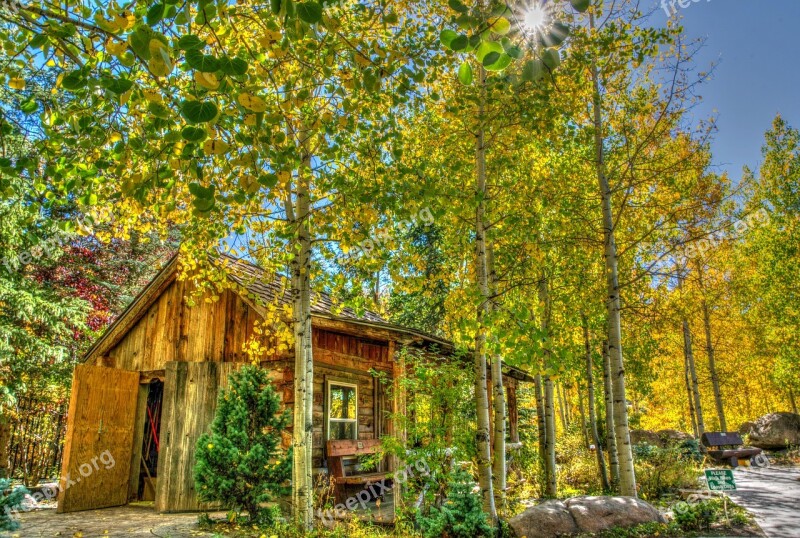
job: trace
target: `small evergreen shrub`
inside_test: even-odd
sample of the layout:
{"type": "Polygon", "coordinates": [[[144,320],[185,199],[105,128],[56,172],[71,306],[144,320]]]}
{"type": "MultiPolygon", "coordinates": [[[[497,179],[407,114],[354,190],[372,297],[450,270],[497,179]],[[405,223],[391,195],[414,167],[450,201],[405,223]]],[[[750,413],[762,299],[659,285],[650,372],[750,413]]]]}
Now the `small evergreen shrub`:
{"type": "Polygon", "coordinates": [[[7,479],[0,479],[0,531],[12,531],[19,528],[19,524],[14,518],[14,513],[20,509],[24,496],[29,492],[23,487],[18,487],[7,493],[5,492],[10,489],[11,480],[7,479]]]}
{"type": "Polygon", "coordinates": [[[465,472],[457,472],[449,486],[446,500],[441,507],[432,506],[427,513],[421,512],[417,514],[417,521],[424,538],[475,538],[492,536],[492,529],[488,523],[482,508],[480,496],[472,493],[473,481],[470,475],[465,472]]]}
{"type": "Polygon", "coordinates": [[[281,433],[289,423],[289,412],[280,412],[280,401],[270,382],[266,371],[255,366],[246,366],[230,375],[229,388],[220,394],[210,434],[204,434],[198,439],[194,477],[199,497],[203,501],[220,503],[237,514],[246,510],[251,523],[272,524],[275,512],[260,506],[289,491],[286,485],[291,473],[291,454],[285,454],[280,451],[281,433]]]}

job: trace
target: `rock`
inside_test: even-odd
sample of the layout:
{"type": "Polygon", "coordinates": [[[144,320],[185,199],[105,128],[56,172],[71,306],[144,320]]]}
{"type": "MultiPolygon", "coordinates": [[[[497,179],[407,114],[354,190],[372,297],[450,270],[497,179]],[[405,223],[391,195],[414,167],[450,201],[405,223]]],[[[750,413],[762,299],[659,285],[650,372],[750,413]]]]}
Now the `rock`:
{"type": "Polygon", "coordinates": [[[645,443],[654,446],[659,447],[663,447],[663,442],[657,433],[649,430],[631,430],[630,433],[631,444],[636,445],[645,443]]]}
{"type": "Polygon", "coordinates": [[[757,420],[749,434],[749,442],[754,446],[765,449],[783,449],[792,446],[800,445],[800,415],[791,413],[772,413],[762,417],[757,420]]]}
{"type": "Polygon", "coordinates": [[[617,527],[625,528],[652,522],[665,523],[663,517],[658,510],[646,502],[632,497],[597,497],[584,496],[568,499],[566,502],[567,508],[582,532],[598,532],[617,527]]]}
{"type": "Polygon", "coordinates": [[[744,436],[744,435],[748,435],[754,430],[756,426],[754,422],[745,422],[739,427],[738,432],[740,434],[744,436]]]}
{"type": "Polygon", "coordinates": [[[676,430],[668,430],[661,430],[657,432],[658,437],[663,441],[665,445],[670,446],[677,446],[686,441],[694,439],[692,435],[676,430]]]}
{"type": "Polygon", "coordinates": [[[580,533],[595,533],[614,528],[625,528],[651,522],[664,523],[663,517],[657,509],[645,502],[631,497],[599,497],[583,496],[569,499],[565,501],[548,501],[540,505],[530,508],[508,522],[518,538],[552,538],[580,533]]]}
{"type": "Polygon", "coordinates": [[[563,502],[556,500],[551,500],[527,509],[522,513],[509,520],[510,527],[519,538],[551,538],[574,534],[580,531],[572,516],[563,502]]]}

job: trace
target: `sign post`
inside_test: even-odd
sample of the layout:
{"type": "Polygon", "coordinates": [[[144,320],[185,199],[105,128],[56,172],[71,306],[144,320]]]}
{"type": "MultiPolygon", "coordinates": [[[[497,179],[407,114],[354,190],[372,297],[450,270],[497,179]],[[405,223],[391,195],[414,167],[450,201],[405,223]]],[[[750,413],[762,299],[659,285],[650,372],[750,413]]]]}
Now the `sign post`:
{"type": "Polygon", "coordinates": [[[705,472],[708,489],[711,491],[718,491],[722,492],[726,521],[728,520],[726,491],[736,491],[737,487],[736,486],[733,470],[729,469],[707,469],[705,472]]]}

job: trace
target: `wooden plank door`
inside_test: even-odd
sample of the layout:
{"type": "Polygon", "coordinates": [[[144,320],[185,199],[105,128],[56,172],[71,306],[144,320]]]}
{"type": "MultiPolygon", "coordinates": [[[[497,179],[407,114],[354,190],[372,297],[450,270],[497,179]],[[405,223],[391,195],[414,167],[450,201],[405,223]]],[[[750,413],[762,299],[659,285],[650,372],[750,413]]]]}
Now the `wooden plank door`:
{"type": "Polygon", "coordinates": [[[57,511],[61,513],[123,505],[127,500],[140,373],[83,364],[77,365],[74,371],[62,467],[61,486],[59,494],[57,511]]]}
{"type": "Polygon", "coordinates": [[[195,488],[193,473],[196,461],[195,457],[196,443],[201,434],[210,430],[216,408],[217,399],[220,389],[227,387],[229,374],[241,365],[234,363],[200,362],[169,362],[166,366],[166,371],[160,440],[155,507],[158,512],[176,512],[206,510],[214,507],[199,501],[195,488]]]}

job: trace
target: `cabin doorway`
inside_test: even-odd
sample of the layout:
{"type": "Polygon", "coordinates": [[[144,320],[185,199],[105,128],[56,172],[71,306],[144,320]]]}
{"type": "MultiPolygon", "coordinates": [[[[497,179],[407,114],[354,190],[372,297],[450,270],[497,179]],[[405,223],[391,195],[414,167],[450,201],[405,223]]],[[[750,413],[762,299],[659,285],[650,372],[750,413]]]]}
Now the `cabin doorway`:
{"type": "Polygon", "coordinates": [[[141,432],[138,450],[139,460],[133,463],[132,468],[139,471],[132,477],[131,486],[131,499],[146,502],[154,502],[158,475],[158,461],[161,448],[161,422],[163,405],[164,383],[159,379],[154,379],[148,383],[141,386],[140,396],[141,400],[137,428],[141,432]]]}

